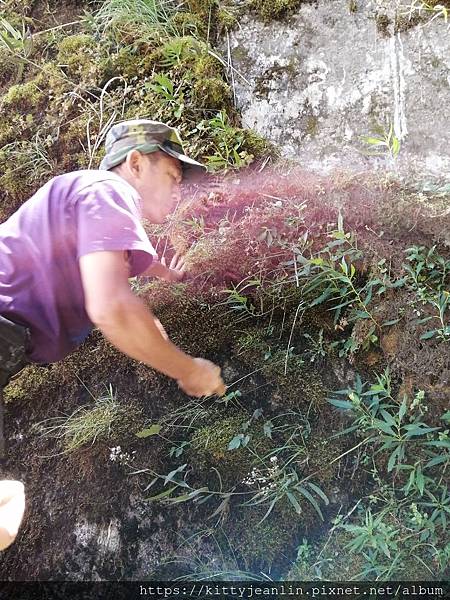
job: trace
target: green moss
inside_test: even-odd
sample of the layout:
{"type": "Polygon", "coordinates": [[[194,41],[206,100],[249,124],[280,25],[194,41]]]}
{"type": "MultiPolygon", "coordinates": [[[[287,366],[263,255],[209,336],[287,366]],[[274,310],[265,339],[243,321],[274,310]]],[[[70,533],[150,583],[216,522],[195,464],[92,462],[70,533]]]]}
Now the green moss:
{"type": "Polygon", "coordinates": [[[208,23],[208,19],[211,22],[213,13],[217,10],[218,6],[217,0],[188,0],[188,5],[191,13],[198,15],[204,22],[208,23]]]}
{"type": "MultiPolygon", "coordinates": [[[[214,480],[217,485],[217,476],[212,474],[211,467],[216,468],[220,474],[225,488],[240,484],[245,477],[251,470],[254,460],[254,455],[250,452],[248,447],[241,447],[228,451],[228,445],[235,436],[243,431],[242,426],[249,419],[249,415],[245,413],[239,413],[225,418],[219,415],[212,415],[210,424],[203,426],[194,433],[191,439],[191,447],[190,452],[191,462],[198,472],[202,474],[207,474],[208,479],[214,480]]],[[[245,432],[250,436],[249,447],[256,451],[260,447],[262,442],[267,445],[264,439],[262,428],[254,424],[245,432]]]]}
{"type": "Polygon", "coordinates": [[[181,11],[177,11],[171,20],[171,23],[178,32],[180,36],[187,36],[191,35],[198,36],[203,36],[206,32],[206,25],[203,19],[198,15],[192,12],[181,11]]]}
{"type": "Polygon", "coordinates": [[[321,488],[327,493],[324,484],[328,484],[334,479],[339,467],[339,461],[333,462],[343,451],[339,443],[334,439],[328,439],[329,432],[327,430],[316,432],[309,438],[307,443],[308,465],[308,472],[313,473],[317,473],[316,477],[321,483],[321,488]]]}
{"type": "Polygon", "coordinates": [[[35,365],[29,365],[22,370],[18,375],[11,380],[4,390],[4,396],[5,402],[15,402],[19,401],[34,402],[47,401],[52,393],[55,373],[54,367],[46,368],[35,365]]]}
{"type": "Polygon", "coordinates": [[[89,85],[101,85],[105,77],[105,70],[107,71],[109,66],[109,62],[103,55],[103,51],[109,48],[105,45],[99,45],[93,36],[85,34],[77,34],[66,37],[59,42],[57,59],[59,66],[63,68],[70,79],[77,81],[81,81],[89,85]]]}
{"type": "Polygon", "coordinates": [[[33,80],[26,83],[11,86],[3,98],[2,103],[10,111],[16,109],[21,113],[28,110],[40,108],[45,101],[47,97],[46,93],[37,85],[37,80],[33,80]]]}
{"type": "Polygon", "coordinates": [[[294,513],[293,509],[281,500],[266,519],[261,522],[269,506],[255,507],[240,507],[232,513],[231,517],[223,526],[231,546],[240,557],[248,570],[266,569],[278,560],[294,542],[298,534],[299,527],[305,524],[303,519],[294,513]]]}
{"type": "Polygon", "coordinates": [[[46,145],[37,138],[31,141],[15,142],[5,145],[0,150],[0,185],[7,197],[14,200],[25,201],[42,184],[46,178],[52,174],[53,168],[53,164],[48,155],[46,145]]]}
{"type": "Polygon", "coordinates": [[[248,152],[254,156],[255,158],[259,158],[267,156],[276,156],[277,151],[274,145],[266,139],[261,136],[253,130],[249,129],[240,130],[243,132],[243,148],[248,152]]]}
{"type": "Polygon", "coordinates": [[[145,290],[143,297],[147,299],[150,306],[165,327],[171,339],[184,350],[195,356],[213,356],[218,352],[222,352],[227,348],[233,329],[232,319],[222,317],[218,312],[211,311],[208,304],[208,297],[204,298],[186,285],[181,284],[177,286],[161,281],[153,281],[145,290]],[[191,325],[195,323],[195,328],[191,325]]]}
{"type": "Polygon", "coordinates": [[[193,96],[196,104],[208,109],[220,110],[229,105],[231,98],[231,91],[229,86],[223,79],[216,77],[204,79],[200,78],[195,82],[193,89],[193,96]]]}
{"type": "Polygon", "coordinates": [[[218,11],[216,16],[219,26],[223,29],[228,30],[233,28],[239,22],[237,16],[232,12],[228,9],[224,7],[220,7],[218,11]]]}
{"type": "Polygon", "coordinates": [[[349,0],[348,7],[350,12],[352,13],[356,13],[358,10],[358,5],[356,1],[357,0],[349,0]]]}
{"type": "Polygon", "coordinates": [[[312,115],[311,115],[307,117],[306,129],[306,133],[311,137],[315,137],[318,131],[318,120],[316,116],[312,115]]]}
{"type": "Polygon", "coordinates": [[[299,8],[300,5],[306,1],[304,0],[250,0],[250,7],[257,11],[264,20],[267,21],[275,20],[283,17],[289,13],[299,8]]]}
{"type": "Polygon", "coordinates": [[[389,18],[386,14],[382,13],[381,13],[377,15],[375,19],[377,30],[380,35],[384,37],[388,37],[390,34],[389,30],[391,22],[389,18]]]}
{"type": "Polygon", "coordinates": [[[320,579],[335,580],[338,573],[339,579],[350,581],[363,570],[363,555],[350,553],[345,547],[350,541],[351,537],[346,531],[339,530],[329,539],[324,539],[312,544],[308,544],[308,549],[292,566],[286,576],[286,580],[309,581],[317,580],[318,573],[314,566],[320,565],[320,579]]]}

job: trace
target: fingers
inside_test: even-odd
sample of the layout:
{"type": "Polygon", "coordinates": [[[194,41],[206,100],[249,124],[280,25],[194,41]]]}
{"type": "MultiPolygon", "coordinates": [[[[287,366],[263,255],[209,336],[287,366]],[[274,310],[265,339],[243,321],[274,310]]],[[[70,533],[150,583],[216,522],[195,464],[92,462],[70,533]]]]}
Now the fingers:
{"type": "Polygon", "coordinates": [[[177,253],[173,256],[173,257],[170,264],[170,269],[176,270],[182,272],[186,271],[185,270],[185,258],[184,256],[177,253]]]}
{"type": "Polygon", "coordinates": [[[214,394],[218,396],[224,396],[226,392],[226,388],[227,390],[225,383],[222,381],[215,391],[214,394]]]}
{"type": "Polygon", "coordinates": [[[155,316],[154,321],[154,323],[158,329],[164,339],[167,340],[169,339],[168,335],[160,321],[155,316]]]}

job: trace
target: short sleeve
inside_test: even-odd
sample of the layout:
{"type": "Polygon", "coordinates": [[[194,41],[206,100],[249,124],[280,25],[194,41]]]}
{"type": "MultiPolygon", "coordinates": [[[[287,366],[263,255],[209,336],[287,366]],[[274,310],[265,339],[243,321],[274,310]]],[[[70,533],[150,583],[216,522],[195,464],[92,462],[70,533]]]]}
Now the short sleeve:
{"type": "Polygon", "coordinates": [[[157,255],[139,219],[139,213],[131,192],[126,184],[112,180],[94,183],[78,193],[75,199],[75,211],[77,222],[77,229],[78,259],[82,256],[95,252],[106,251],[128,251],[130,259],[130,278],[138,275],[145,271],[157,255]]]}

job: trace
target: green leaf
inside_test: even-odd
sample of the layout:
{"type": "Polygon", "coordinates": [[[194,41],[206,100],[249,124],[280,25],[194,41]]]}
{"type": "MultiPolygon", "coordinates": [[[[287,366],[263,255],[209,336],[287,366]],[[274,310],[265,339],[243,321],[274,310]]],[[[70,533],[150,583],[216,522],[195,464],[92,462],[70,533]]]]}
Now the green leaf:
{"type": "Polygon", "coordinates": [[[363,136],[363,138],[364,142],[370,145],[381,146],[386,146],[386,142],[377,138],[372,137],[368,136],[363,136]]]}
{"type": "Polygon", "coordinates": [[[289,491],[287,491],[287,496],[294,508],[296,513],[300,515],[302,512],[301,506],[293,493],[289,491]]]}
{"type": "Polygon", "coordinates": [[[406,397],[404,397],[399,410],[399,417],[400,421],[402,421],[404,416],[405,416],[407,408],[406,397]]]}
{"type": "Polygon", "coordinates": [[[327,401],[334,406],[338,408],[346,410],[351,409],[353,409],[353,404],[349,401],[342,400],[336,399],[331,399],[327,401]]]}
{"type": "Polygon", "coordinates": [[[272,438],[272,431],[273,425],[271,421],[267,421],[264,425],[263,427],[264,435],[267,437],[272,438]]]}
{"type": "Polygon", "coordinates": [[[170,499],[170,504],[173,504],[185,502],[190,500],[203,493],[205,493],[209,492],[209,491],[208,487],[203,487],[198,489],[197,489],[185,494],[170,499]]]}
{"type": "Polygon", "coordinates": [[[450,462],[450,456],[438,455],[437,455],[427,463],[424,468],[430,468],[439,464],[440,464],[444,463],[448,461],[450,462]]]}
{"type": "Polygon", "coordinates": [[[147,501],[156,501],[171,495],[172,492],[177,489],[175,485],[174,487],[168,489],[154,496],[144,499],[147,501]]]}
{"type": "MultiPolygon", "coordinates": [[[[165,485],[170,482],[174,481],[174,477],[185,469],[187,465],[187,463],[185,463],[172,471],[166,476],[164,476],[165,483],[163,484],[165,485]]],[[[183,484],[180,482],[176,482],[181,485],[183,484]]]]}
{"type": "Polygon", "coordinates": [[[326,506],[327,505],[329,504],[329,500],[325,493],[318,486],[311,482],[308,482],[307,484],[312,490],[316,492],[316,494],[320,496],[323,500],[326,506]]]}
{"type": "Polygon", "coordinates": [[[277,497],[275,497],[271,502],[267,511],[261,520],[260,520],[258,524],[261,524],[269,515],[273,509],[277,501],[277,497]]]}
{"type": "Polygon", "coordinates": [[[245,436],[241,433],[232,438],[228,445],[228,450],[233,450],[239,448],[245,436]]]}
{"type": "Polygon", "coordinates": [[[417,486],[419,490],[421,495],[423,495],[424,491],[425,482],[424,477],[422,472],[419,467],[416,475],[416,480],[417,486]]]}
{"type": "Polygon", "coordinates": [[[388,424],[383,421],[379,420],[375,420],[374,422],[374,426],[384,432],[393,437],[396,437],[396,433],[393,430],[388,424]]]}
{"type": "Polygon", "coordinates": [[[414,423],[403,427],[408,432],[407,437],[410,437],[422,435],[436,431],[440,429],[440,427],[430,427],[420,423],[414,423]]]}
{"type": "Polygon", "coordinates": [[[387,423],[392,426],[396,426],[396,422],[395,420],[390,413],[389,414],[386,410],[382,409],[380,412],[384,419],[386,423],[387,423]]]}
{"type": "Polygon", "coordinates": [[[383,327],[386,326],[390,326],[395,324],[399,322],[400,320],[400,318],[396,318],[398,319],[395,319],[383,322],[381,326],[383,327]]]}
{"type": "Polygon", "coordinates": [[[426,332],[420,336],[420,339],[424,340],[432,338],[437,332],[439,330],[431,330],[426,332]]]}
{"type": "Polygon", "coordinates": [[[154,424],[149,427],[142,430],[136,433],[136,437],[141,438],[146,438],[160,433],[161,427],[159,424],[154,424]]]}
{"type": "Polygon", "coordinates": [[[299,484],[296,488],[311,504],[319,515],[322,521],[324,520],[321,510],[316,500],[304,486],[299,486],[299,484]]]}
{"type": "Polygon", "coordinates": [[[390,472],[392,471],[396,463],[401,449],[399,445],[392,453],[390,456],[387,467],[387,471],[390,472]]]}
{"type": "Polygon", "coordinates": [[[310,303],[310,307],[320,304],[329,298],[331,294],[331,290],[327,288],[322,294],[310,303]]]}
{"type": "Polygon", "coordinates": [[[448,440],[439,440],[427,442],[424,443],[428,446],[439,447],[450,448],[450,439],[448,440]]]}

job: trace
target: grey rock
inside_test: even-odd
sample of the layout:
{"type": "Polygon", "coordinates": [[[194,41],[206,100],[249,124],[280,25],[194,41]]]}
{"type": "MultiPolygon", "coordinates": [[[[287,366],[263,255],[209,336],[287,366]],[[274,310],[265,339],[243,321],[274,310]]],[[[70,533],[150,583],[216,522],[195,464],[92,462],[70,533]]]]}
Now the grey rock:
{"type": "Polygon", "coordinates": [[[358,2],[358,11],[351,12],[345,0],[319,0],[314,4],[302,4],[297,13],[288,19],[265,24],[251,15],[244,15],[236,29],[224,43],[223,49],[232,60],[234,85],[237,104],[242,112],[243,123],[279,145],[284,156],[297,158],[306,167],[326,173],[336,168],[395,170],[400,177],[450,177],[450,136],[448,108],[450,97],[450,47],[449,24],[442,18],[429,19],[400,33],[394,33],[391,24],[386,36],[378,32],[376,18],[385,14],[392,24],[396,12],[407,18],[405,2],[378,0],[374,2],[358,2]],[[402,147],[396,161],[384,151],[381,156],[368,156],[364,153],[375,149],[362,141],[360,137],[373,135],[378,124],[388,132],[391,125],[402,147]]]}

